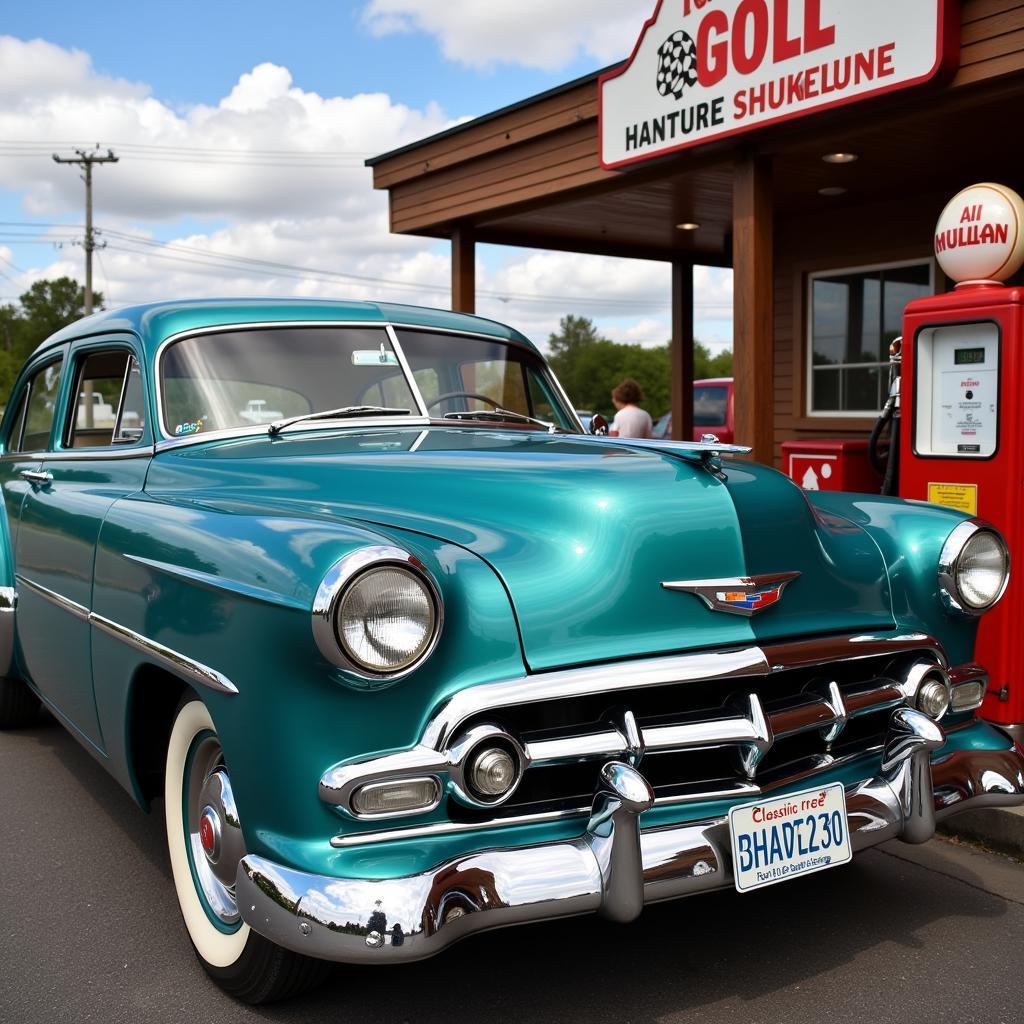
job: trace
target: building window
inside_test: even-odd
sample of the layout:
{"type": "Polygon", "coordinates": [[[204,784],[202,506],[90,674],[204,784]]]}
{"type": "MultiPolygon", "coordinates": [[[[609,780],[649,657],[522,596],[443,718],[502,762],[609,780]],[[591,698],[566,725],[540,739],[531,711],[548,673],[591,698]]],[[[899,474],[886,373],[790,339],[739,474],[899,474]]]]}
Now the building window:
{"type": "Polygon", "coordinates": [[[909,302],[933,293],[933,264],[929,261],[816,273],[809,277],[809,354],[808,411],[810,415],[872,417],[880,412],[888,391],[889,344],[902,333],[903,311],[909,302]]]}

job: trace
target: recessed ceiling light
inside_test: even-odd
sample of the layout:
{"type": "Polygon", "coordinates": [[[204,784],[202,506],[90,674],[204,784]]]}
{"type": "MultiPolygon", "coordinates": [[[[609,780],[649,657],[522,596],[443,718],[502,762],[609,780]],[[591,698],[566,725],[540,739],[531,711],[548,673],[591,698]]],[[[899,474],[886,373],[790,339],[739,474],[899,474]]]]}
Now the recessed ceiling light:
{"type": "Polygon", "coordinates": [[[857,154],[845,152],[836,152],[824,155],[822,158],[825,163],[840,165],[854,163],[860,158],[857,154]]]}
{"type": "Polygon", "coordinates": [[[676,225],[679,230],[690,232],[696,231],[700,228],[699,224],[691,222],[686,222],[676,225]]]}
{"type": "Polygon", "coordinates": [[[819,195],[826,197],[837,197],[845,194],[849,191],[847,188],[838,186],[819,188],[819,195]]]}

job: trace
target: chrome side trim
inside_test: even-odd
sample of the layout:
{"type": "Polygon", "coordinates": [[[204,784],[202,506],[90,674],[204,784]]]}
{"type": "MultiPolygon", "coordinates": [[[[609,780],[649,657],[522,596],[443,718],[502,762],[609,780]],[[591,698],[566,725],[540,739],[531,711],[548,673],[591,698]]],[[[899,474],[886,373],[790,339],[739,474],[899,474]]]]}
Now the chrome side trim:
{"type": "Polygon", "coordinates": [[[88,621],[90,613],[88,608],[19,574],[16,574],[16,581],[28,590],[33,592],[82,621],[88,621]]]}
{"type": "Polygon", "coordinates": [[[88,616],[90,623],[109,635],[124,642],[135,649],[149,656],[174,673],[187,680],[220,693],[235,695],[239,692],[236,686],[222,673],[96,613],[92,613],[88,616]]]}
{"type": "Polygon", "coordinates": [[[203,664],[88,609],[84,606],[17,573],[16,579],[22,585],[78,619],[84,621],[154,659],[163,666],[187,681],[195,683],[220,693],[234,695],[238,693],[237,687],[223,674],[203,664]]]}
{"type": "Polygon", "coordinates": [[[146,445],[125,448],[121,447],[97,448],[74,450],[60,449],[44,453],[40,457],[46,464],[83,461],[120,461],[147,458],[151,458],[155,452],[155,447],[152,443],[146,445]]]}

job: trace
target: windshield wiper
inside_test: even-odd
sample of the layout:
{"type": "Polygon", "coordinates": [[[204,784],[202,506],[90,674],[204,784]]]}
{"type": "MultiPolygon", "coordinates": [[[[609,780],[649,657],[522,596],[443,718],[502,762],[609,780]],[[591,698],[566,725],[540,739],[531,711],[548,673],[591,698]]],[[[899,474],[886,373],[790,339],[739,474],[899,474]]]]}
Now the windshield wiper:
{"type": "Polygon", "coordinates": [[[443,418],[447,420],[482,420],[494,422],[507,421],[529,423],[538,425],[545,428],[548,432],[553,434],[559,432],[560,428],[554,423],[502,408],[497,406],[494,410],[485,410],[447,413],[443,418]]]}
{"type": "Polygon", "coordinates": [[[268,434],[272,437],[279,434],[288,427],[299,422],[332,419],[342,419],[362,416],[411,415],[411,410],[407,408],[394,408],[360,405],[362,406],[349,406],[320,412],[310,413],[273,422],[268,427],[268,434]]]}

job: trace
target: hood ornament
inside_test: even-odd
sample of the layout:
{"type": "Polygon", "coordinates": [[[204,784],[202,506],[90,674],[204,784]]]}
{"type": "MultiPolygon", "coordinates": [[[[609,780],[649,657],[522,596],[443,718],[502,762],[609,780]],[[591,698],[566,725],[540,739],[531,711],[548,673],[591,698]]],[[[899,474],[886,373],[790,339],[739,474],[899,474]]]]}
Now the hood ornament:
{"type": "Polygon", "coordinates": [[[661,584],[664,589],[692,594],[699,598],[710,610],[747,617],[751,617],[775,605],[781,601],[785,587],[800,576],[799,572],[782,573],[745,578],[667,582],[661,584]]]}

